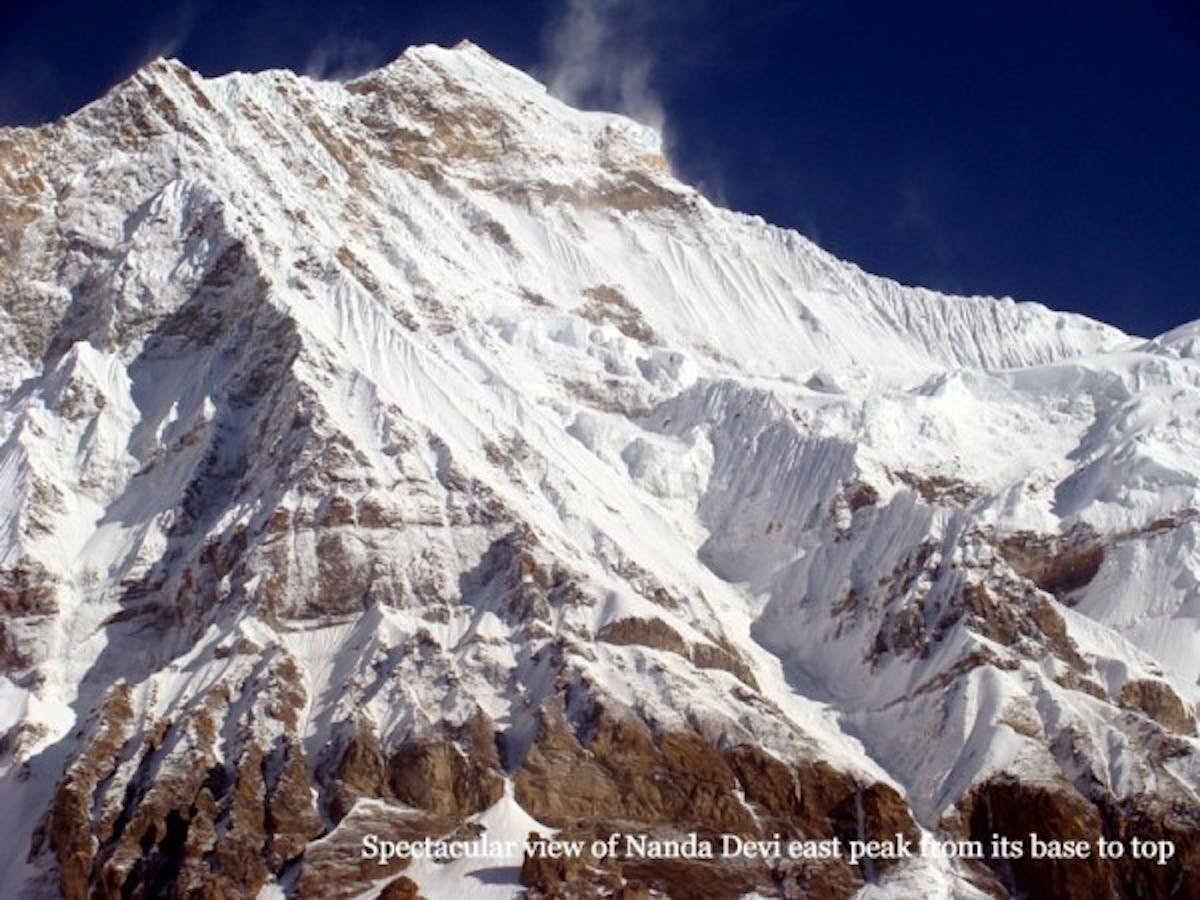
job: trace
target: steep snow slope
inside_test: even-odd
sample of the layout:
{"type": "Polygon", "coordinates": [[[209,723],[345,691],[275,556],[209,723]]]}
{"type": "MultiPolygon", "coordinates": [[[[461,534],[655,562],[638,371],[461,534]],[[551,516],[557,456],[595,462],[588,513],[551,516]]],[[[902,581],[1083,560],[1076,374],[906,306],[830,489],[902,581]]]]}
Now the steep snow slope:
{"type": "MultiPolygon", "coordinates": [[[[1147,342],[1084,318],[1005,300],[947,297],[867,275],[787,231],[715,207],[670,174],[655,134],[627,119],[566,108],[525,75],[464,45],[411,49],[391,65],[349,83],[315,82],[284,71],[203,79],[173,61],[157,61],[78,114],[43,128],[0,131],[0,440],[3,752],[0,813],[21,830],[0,891],[81,896],[89,883],[149,894],[212,882],[239,896],[271,884],[303,897],[343,881],[350,897],[397,873],[358,866],[358,839],[365,830],[437,835],[468,827],[642,830],[697,827],[742,833],[991,835],[986,810],[1012,809],[1010,827],[1056,820],[1064,836],[1149,830],[1200,850],[1196,750],[1200,364],[1192,325],[1147,342]]],[[[789,891],[906,895],[916,877],[954,897],[1074,881],[1096,892],[1196,875],[1172,868],[991,868],[939,860],[862,871],[838,863],[798,872],[708,872],[727,893],[789,891]]],[[[600,877],[685,892],[689,872],[553,872],[528,865],[524,883],[600,877]]]]}

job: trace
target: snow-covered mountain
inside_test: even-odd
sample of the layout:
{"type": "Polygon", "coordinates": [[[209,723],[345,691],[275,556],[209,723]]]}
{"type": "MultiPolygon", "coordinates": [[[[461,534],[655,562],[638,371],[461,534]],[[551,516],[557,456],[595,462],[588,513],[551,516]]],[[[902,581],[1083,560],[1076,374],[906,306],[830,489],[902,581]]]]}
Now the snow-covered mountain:
{"type": "Polygon", "coordinates": [[[344,84],[273,72],[208,79],[161,59],[77,114],[39,129],[0,129],[0,816],[8,829],[0,896],[375,896],[513,896],[582,896],[648,889],[689,896],[1200,896],[1200,752],[1193,709],[1200,698],[1200,324],[1148,340],[1031,303],[944,296],[868,275],[790,232],[714,206],[671,174],[654,132],[619,116],[566,108],[529,77],[468,45],[411,49],[389,66],[344,84]],[[362,837],[604,835],[612,831],[832,838],[1148,837],[1177,841],[1174,861],[953,861],[758,863],[512,860],[379,865],[361,858],[362,837]]]}

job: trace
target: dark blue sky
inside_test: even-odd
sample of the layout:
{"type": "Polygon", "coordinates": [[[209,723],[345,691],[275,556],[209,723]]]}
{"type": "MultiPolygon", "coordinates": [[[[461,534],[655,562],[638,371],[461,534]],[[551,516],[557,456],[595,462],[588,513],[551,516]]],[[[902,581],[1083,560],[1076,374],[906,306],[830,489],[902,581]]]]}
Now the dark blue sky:
{"type": "Polygon", "coordinates": [[[721,203],[797,229],[872,272],[955,292],[1004,294],[1090,314],[1137,333],[1152,334],[1200,316],[1200,4],[1186,1],[935,0],[905,3],[822,0],[733,4],[719,0],[535,0],[531,2],[417,2],[272,0],[104,3],[0,0],[0,123],[41,122],[79,107],[156,54],[173,55],[206,74],[284,66],[316,74],[345,75],[385,62],[409,44],[469,38],[504,60],[554,81],[579,102],[663,119],[676,171],[721,203]]]}

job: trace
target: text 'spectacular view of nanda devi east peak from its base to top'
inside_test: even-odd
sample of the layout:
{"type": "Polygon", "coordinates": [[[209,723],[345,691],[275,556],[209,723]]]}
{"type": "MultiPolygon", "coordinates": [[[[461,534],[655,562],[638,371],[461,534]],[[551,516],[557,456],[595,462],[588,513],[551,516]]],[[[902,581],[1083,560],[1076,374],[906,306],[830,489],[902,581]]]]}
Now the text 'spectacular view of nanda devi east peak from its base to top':
{"type": "Polygon", "coordinates": [[[1147,339],[1039,304],[945,295],[868,274],[793,232],[717,206],[672,173],[656,130],[616,114],[572,109],[527,75],[467,43],[419,46],[352,80],[318,80],[282,70],[204,77],[174,59],[157,59],[80,111],[46,125],[0,129],[0,821],[5,823],[0,896],[17,898],[796,897],[1200,897],[1200,638],[1200,323],[1147,339]]]}

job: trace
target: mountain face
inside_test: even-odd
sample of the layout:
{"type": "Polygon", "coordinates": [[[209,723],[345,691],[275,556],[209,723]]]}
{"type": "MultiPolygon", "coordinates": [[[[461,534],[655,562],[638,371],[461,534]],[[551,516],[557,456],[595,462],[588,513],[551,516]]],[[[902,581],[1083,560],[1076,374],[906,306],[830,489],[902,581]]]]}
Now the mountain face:
{"type": "Polygon", "coordinates": [[[203,79],[175,61],[156,61],[79,113],[41,128],[0,130],[0,817],[9,831],[0,888],[3,897],[506,896],[907,896],[1200,896],[1200,752],[1193,709],[1200,698],[1200,325],[1144,341],[1090,320],[1008,300],[948,297],[867,275],[792,233],[716,207],[671,175],[654,132],[621,117],[566,108],[529,77],[466,45],[412,49],[389,66],[344,84],[274,72],[203,79]],[[1149,838],[1176,842],[1174,860],[846,861],[459,860],[448,863],[364,860],[363,838],[605,836],[615,831],[678,839],[688,833],[823,839],[1149,838]]]}

